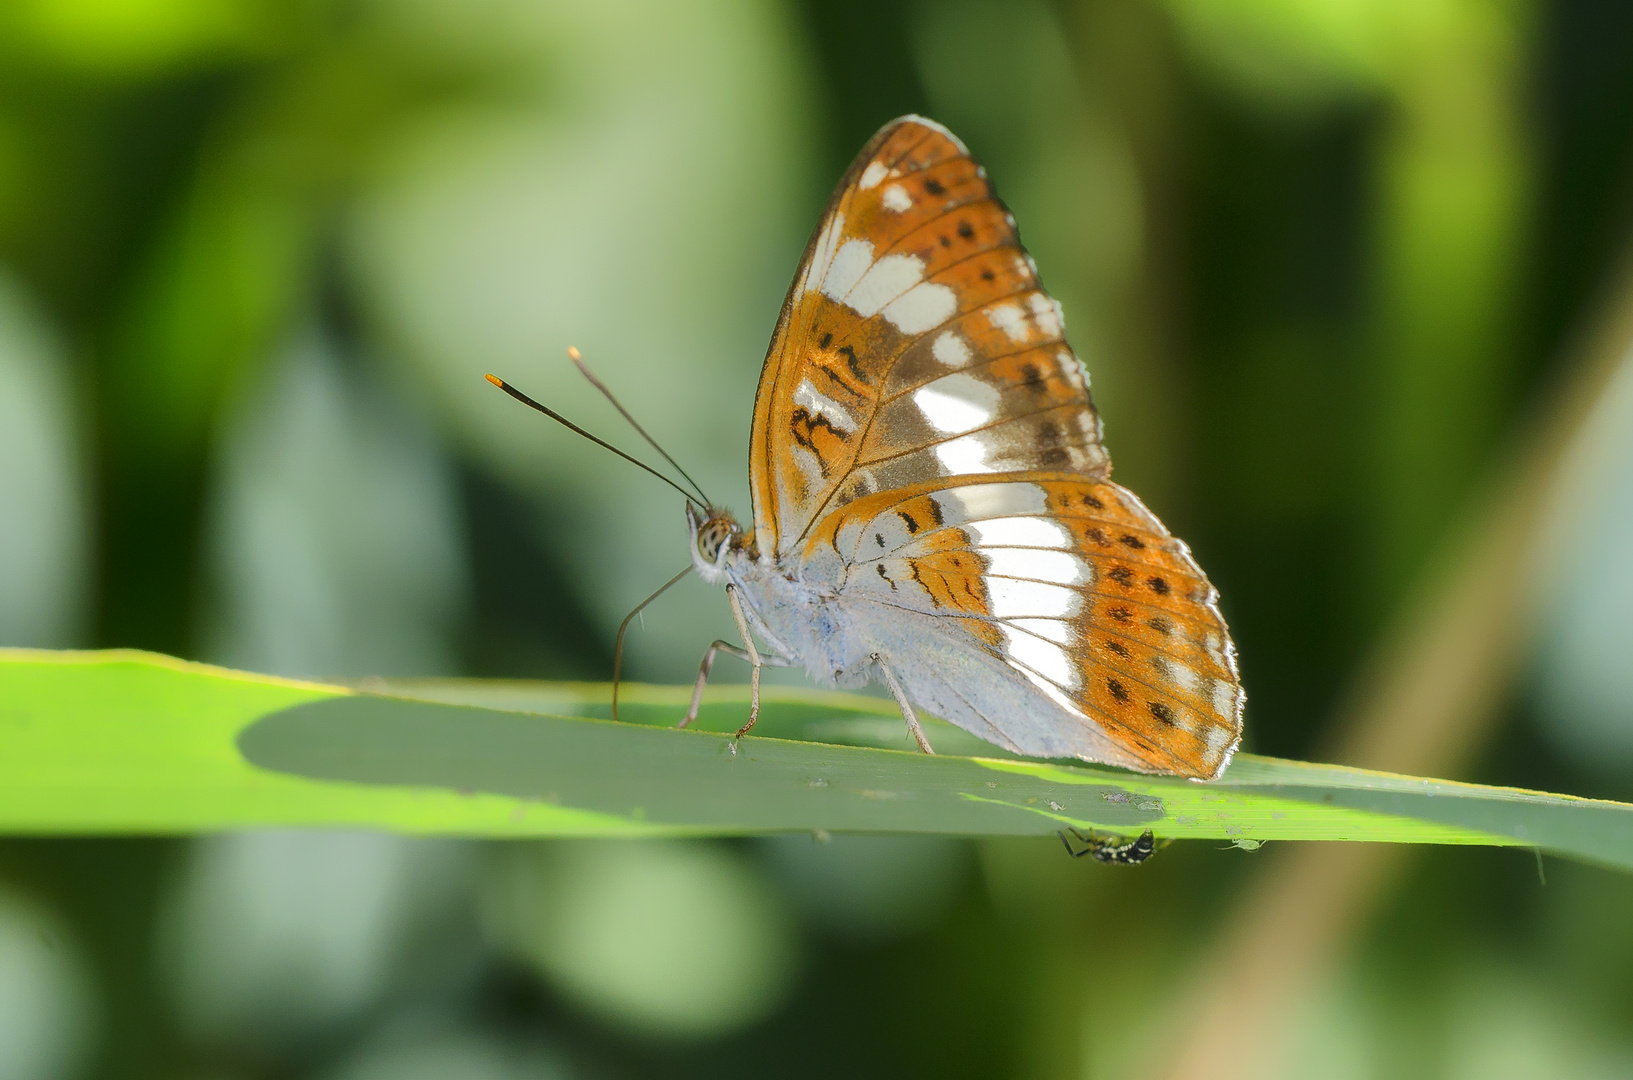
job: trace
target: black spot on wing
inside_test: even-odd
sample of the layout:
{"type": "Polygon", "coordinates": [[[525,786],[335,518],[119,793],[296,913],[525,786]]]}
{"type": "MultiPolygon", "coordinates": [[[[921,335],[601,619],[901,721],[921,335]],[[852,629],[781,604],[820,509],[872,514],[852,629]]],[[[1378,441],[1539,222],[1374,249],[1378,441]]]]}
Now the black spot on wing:
{"type": "Polygon", "coordinates": [[[828,464],[816,446],[813,434],[819,428],[825,428],[836,438],[842,441],[847,437],[847,433],[837,428],[825,417],[819,415],[814,417],[808,410],[802,407],[796,407],[792,412],[790,418],[790,435],[796,443],[810,452],[817,460],[822,475],[825,479],[828,474],[828,464]]]}
{"type": "Polygon", "coordinates": [[[845,358],[848,367],[855,378],[864,385],[868,385],[868,380],[863,370],[853,347],[848,344],[839,348],[838,353],[845,358]]]}

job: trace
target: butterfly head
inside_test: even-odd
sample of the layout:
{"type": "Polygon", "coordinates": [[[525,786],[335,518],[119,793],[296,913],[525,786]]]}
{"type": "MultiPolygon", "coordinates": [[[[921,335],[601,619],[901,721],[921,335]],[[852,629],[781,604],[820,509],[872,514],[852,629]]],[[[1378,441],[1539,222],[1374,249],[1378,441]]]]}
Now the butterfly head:
{"type": "Polygon", "coordinates": [[[688,502],[686,507],[693,563],[700,576],[712,585],[720,582],[725,576],[727,563],[732,554],[744,547],[743,529],[728,511],[713,507],[698,507],[688,502]]]}

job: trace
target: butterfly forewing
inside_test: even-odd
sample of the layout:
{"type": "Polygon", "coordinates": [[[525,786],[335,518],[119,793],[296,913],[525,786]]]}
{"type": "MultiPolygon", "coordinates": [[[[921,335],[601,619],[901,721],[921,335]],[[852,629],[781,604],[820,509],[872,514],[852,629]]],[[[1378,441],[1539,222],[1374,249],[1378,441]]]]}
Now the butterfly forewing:
{"type": "Polygon", "coordinates": [[[802,566],[808,578],[836,582],[838,600],[916,619],[940,643],[951,633],[998,689],[953,684],[932,671],[903,675],[971,730],[1024,753],[1068,753],[1154,771],[1216,776],[1239,740],[1242,697],[1231,644],[1211,586],[1188,552],[1132,494],[1109,482],[1110,464],[1081,365],[1065,343],[1060,308],[1042,289],[1010,216],[961,142],[934,123],[908,117],[882,130],[853,164],[814,235],[783,309],[756,400],[751,459],[756,549],[760,557],[802,566]],[[1029,701],[1033,718],[1017,717],[1014,704],[1029,701]]]}
{"type": "Polygon", "coordinates": [[[799,550],[815,520],[859,497],[929,478],[1034,467],[1033,448],[1048,450],[1054,465],[1103,476],[1108,468],[1080,365],[1064,343],[1058,305],[1040,289],[1032,262],[1019,244],[1012,219],[963,145],[938,125],[907,119],[882,131],[852,166],[819,226],[784,306],[757,396],[751,458],[757,548],[783,558],[799,550]]]}

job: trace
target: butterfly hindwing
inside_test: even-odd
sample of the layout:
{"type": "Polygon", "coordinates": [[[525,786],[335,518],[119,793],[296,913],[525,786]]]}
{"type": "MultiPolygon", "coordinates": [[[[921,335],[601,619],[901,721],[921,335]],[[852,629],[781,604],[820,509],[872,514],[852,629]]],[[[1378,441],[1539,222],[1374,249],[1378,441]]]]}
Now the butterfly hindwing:
{"type": "MultiPolygon", "coordinates": [[[[1133,494],[1113,483],[1037,474],[947,487],[896,501],[883,497],[858,502],[832,537],[848,565],[845,598],[958,621],[973,641],[1062,710],[1064,724],[1095,725],[1122,741],[1145,769],[1213,776],[1239,740],[1241,699],[1233,648],[1216,604],[1216,594],[1182,542],[1172,537],[1133,494]]],[[[1028,746],[1023,732],[1008,730],[1015,717],[985,717],[1027,753],[1047,752],[1047,746],[1028,746]]]]}

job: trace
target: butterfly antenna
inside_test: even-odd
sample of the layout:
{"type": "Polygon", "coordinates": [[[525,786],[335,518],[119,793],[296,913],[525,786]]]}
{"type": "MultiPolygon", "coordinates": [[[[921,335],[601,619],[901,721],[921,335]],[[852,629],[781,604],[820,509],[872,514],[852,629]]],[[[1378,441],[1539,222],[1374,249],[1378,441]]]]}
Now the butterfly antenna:
{"type": "Polygon", "coordinates": [[[495,375],[490,373],[485,375],[486,380],[522,403],[542,413],[583,437],[637,466],[671,486],[690,502],[694,496],[673,480],[645,463],[582,428],[555,411],[531,398],[495,375]]]}
{"type": "Polygon", "coordinates": [[[585,364],[578,349],[570,346],[567,350],[568,355],[580,372],[614,407],[640,436],[670,464],[693,488],[705,506],[713,505],[696,481],[659,445],[620,403],[610,390],[585,364]]]}
{"type": "Polygon", "coordinates": [[[621,662],[625,635],[630,622],[655,600],[689,573],[694,567],[688,565],[651,595],[627,615],[620,625],[616,638],[612,696],[612,719],[616,722],[618,718],[618,695],[621,672],[621,662]]]}

